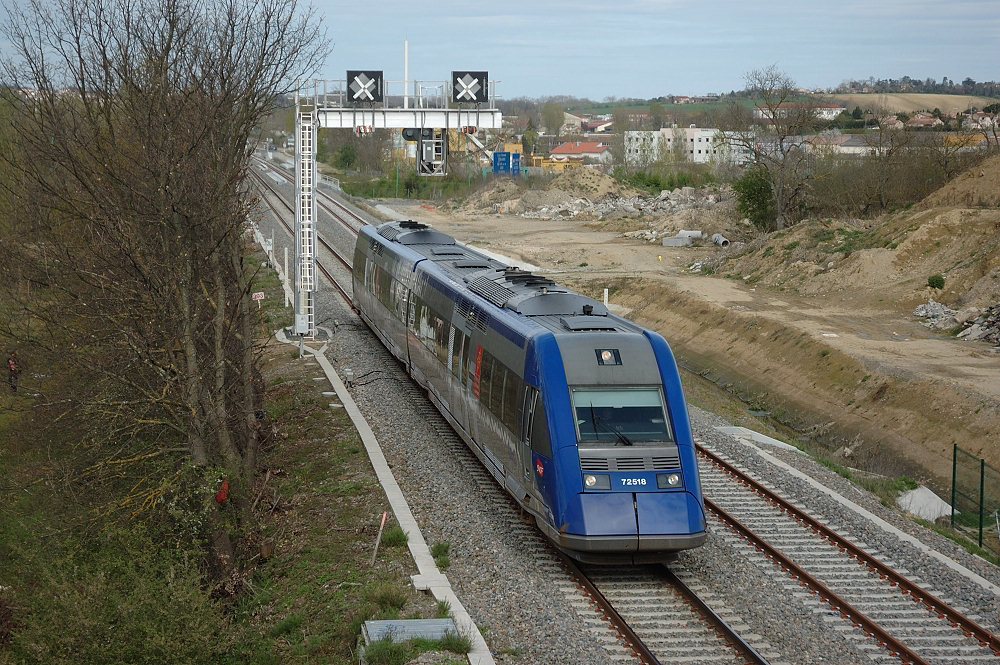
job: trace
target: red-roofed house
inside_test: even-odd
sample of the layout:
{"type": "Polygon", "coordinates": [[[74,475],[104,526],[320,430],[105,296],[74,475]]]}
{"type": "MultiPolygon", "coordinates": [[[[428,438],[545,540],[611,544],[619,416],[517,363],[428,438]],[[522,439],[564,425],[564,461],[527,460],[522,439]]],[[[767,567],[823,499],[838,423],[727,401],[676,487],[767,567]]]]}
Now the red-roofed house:
{"type": "Polygon", "coordinates": [[[905,127],[916,128],[938,127],[944,125],[943,121],[929,113],[923,112],[916,112],[912,118],[905,123],[905,127]]]}
{"type": "Polygon", "coordinates": [[[610,162],[612,157],[609,148],[600,142],[588,142],[572,141],[563,143],[551,151],[550,157],[555,159],[572,158],[588,158],[594,161],[605,163],[610,162]]]}

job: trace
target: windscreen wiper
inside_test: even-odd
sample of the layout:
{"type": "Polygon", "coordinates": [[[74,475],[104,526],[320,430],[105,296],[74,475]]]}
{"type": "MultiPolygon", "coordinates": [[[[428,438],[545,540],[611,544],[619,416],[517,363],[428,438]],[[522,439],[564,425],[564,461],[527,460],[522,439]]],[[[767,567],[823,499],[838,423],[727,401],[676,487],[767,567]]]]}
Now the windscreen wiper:
{"type": "Polygon", "coordinates": [[[605,431],[613,434],[621,445],[632,446],[633,442],[623,433],[619,430],[604,424],[600,422],[596,416],[593,405],[590,405],[592,420],[595,431],[595,435],[597,435],[597,428],[599,427],[605,431]]]}

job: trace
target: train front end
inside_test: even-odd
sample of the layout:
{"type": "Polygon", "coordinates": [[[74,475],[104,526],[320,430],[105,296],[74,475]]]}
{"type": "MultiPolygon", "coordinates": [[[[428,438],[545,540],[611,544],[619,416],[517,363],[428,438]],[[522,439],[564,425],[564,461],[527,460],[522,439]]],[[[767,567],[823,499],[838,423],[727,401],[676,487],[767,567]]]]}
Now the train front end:
{"type": "Polygon", "coordinates": [[[701,546],[707,537],[704,506],[688,414],[674,357],[661,335],[636,327],[633,332],[588,330],[586,317],[575,318],[576,334],[555,335],[557,353],[540,354],[550,363],[557,357],[562,361],[545,371],[548,415],[553,445],[553,463],[558,467],[546,488],[543,476],[537,479],[549,497],[552,523],[543,527],[561,548],[578,560],[596,563],[643,563],[670,560],[680,551],[701,546]]]}

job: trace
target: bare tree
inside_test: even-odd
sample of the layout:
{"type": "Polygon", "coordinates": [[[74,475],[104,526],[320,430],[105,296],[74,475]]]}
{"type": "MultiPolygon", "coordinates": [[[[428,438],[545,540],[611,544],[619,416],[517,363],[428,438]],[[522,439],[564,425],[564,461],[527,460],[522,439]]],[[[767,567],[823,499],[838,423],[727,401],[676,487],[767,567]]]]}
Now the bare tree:
{"type": "Polygon", "coordinates": [[[897,127],[898,121],[895,114],[891,113],[884,98],[880,97],[877,104],[866,111],[876,130],[864,133],[865,141],[869,148],[869,154],[865,164],[866,177],[858,178],[858,189],[864,192],[866,201],[860,212],[866,215],[871,207],[875,207],[879,213],[886,211],[891,204],[899,200],[898,192],[891,191],[894,179],[898,177],[900,162],[906,158],[907,149],[913,136],[901,127],[897,127]]]}
{"type": "Polygon", "coordinates": [[[985,143],[984,148],[989,148],[989,137],[982,131],[974,127],[967,127],[959,131],[951,132],[921,132],[914,138],[914,143],[919,145],[926,159],[933,163],[945,180],[949,180],[984,156],[987,151],[979,146],[985,143]]]}
{"type": "Polygon", "coordinates": [[[751,71],[745,77],[746,89],[755,105],[751,110],[734,99],[716,122],[722,133],[722,143],[727,144],[734,153],[746,155],[754,165],[762,170],[770,187],[773,198],[774,224],[777,229],[784,228],[791,220],[806,183],[807,175],[808,153],[802,147],[802,134],[813,127],[816,119],[815,112],[811,106],[794,102],[795,86],[791,79],[772,65],[764,69],[751,71]]]}
{"type": "MultiPolygon", "coordinates": [[[[291,0],[29,0],[11,11],[5,29],[16,56],[2,65],[6,80],[21,93],[10,95],[12,151],[2,157],[18,177],[4,183],[12,200],[24,202],[15,216],[9,209],[3,252],[16,258],[5,277],[15,282],[31,282],[47,296],[22,298],[24,315],[43,324],[49,336],[33,341],[64,349],[64,360],[87,381],[88,390],[64,396],[65,418],[79,421],[99,462],[88,469],[92,477],[103,469],[120,473],[133,462],[161,457],[173,471],[162,477],[140,477],[119,505],[133,514],[150,508],[167,492],[186,491],[199,499],[220,574],[233,561],[230,536],[211,487],[177,487],[188,464],[204,470],[199,477],[224,476],[233,489],[231,503],[248,510],[258,444],[259,385],[255,385],[254,327],[247,300],[252,269],[244,262],[244,235],[254,203],[245,185],[254,129],[292,84],[292,77],[315,70],[327,46],[321,28],[291,0]],[[30,235],[31,244],[9,242],[30,235]]],[[[16,338],[18,330],[11,325],[5,333],[16,338]]]]}

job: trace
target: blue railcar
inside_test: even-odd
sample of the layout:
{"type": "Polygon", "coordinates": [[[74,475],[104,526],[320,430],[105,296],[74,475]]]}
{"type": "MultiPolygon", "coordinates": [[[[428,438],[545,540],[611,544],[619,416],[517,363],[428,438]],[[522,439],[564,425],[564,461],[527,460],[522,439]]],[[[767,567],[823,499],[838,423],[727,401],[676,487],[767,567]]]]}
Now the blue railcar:
{"type": "Polygon", "coordinates": [[[611,313],[604,304],[558,285],[547,278],[510,267],[418,222],[403,221],[362,228],[354,251],[353,300],[362,317],[409,372],[494,477],[534,519],[553,544],[579,560],[598,563],[663,561],[679,551],[700,546],[706,538],[706,521],[688,413],[674,356],[661,335],[611,313]]]}

